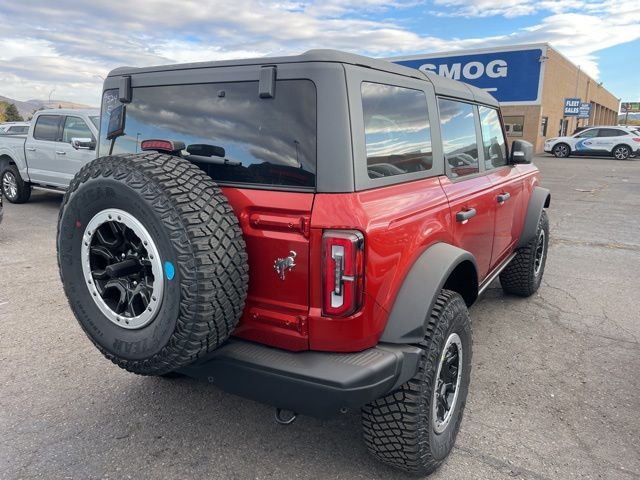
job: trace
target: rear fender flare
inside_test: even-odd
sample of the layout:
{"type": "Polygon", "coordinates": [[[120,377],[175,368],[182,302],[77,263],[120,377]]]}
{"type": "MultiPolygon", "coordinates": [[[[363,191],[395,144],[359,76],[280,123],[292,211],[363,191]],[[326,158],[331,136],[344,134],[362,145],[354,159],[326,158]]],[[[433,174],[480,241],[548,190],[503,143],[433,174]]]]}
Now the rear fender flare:
{"type": "Polygon", "coordinates": [[[530,198],[524,223],[521,235],[516,248],[520,248],[525,246],[535,237],[542,210],[550,206],[551,195],[549,190],[538,186],[535,186],[532,191],[530,198]]]}
{"type": "Polygon", "coordinates": [[[405,278],[390,312],[387,323],[380,340],[382,342],[407,344],[423,342],[425,334],[426,318],[431,312],[437,296],[455,269],[465,263],[472,267],[475,278],[475,286],[471,285],[470,293],[463,296],[469,306],[477,296],[478,283],[477,278],[477,267],[475,259],[471,253],[449,244],[443,243],[436,243],[424,251],[414,263],[405,278]]]}

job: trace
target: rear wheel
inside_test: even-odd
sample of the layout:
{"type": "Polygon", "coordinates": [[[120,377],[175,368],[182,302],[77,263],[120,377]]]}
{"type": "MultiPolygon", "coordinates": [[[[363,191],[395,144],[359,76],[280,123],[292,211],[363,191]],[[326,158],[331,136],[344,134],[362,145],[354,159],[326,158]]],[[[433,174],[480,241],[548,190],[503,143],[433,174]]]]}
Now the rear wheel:
{"type": "Polygon", "coordinates": [[[92,161],[77,174],[65,195],[60,213],[58,235],[58,260],[61,277],[71,308],[85,332],[103,354],[124,369],[141,374],[162,375],[187,365],[216,348],[228,338],[240,318],[248,289],[248,265],[242,233],[233,211],[219,188],[199,169],[182,158],[155,154],[104,157],[92,161]]]}
{"type": "Polygon", "coordinates": [[[428,321],[426,337],[421,344],[423,351],[415,376],[397,390],[363,407],[362,418],[365,443],[369,451],[378,459],[390,465],[414,474],[426,475],[438,468],[452,450],[462,420],[470,379],[472,348],[471,327],[467,307],[461,296],[455,292],[443,290],[438,296],[428,321]]]}
{"type": "Polygon", "coordinates": [[[630,157],[631,153],[631,149],[628,146],[624,145],[619,145],[614,148],[612,152],[614,157],[619,160],[626,160],[630,157]]]}
{"type": "Polygon", "coordinates": [[[524,297],[530,296],[537,291],[541,283],[546,262],[549,238],[549,222],[545,209],[541,213],[535,238],[534,238],[525,246],[519,249],[516,255],[506,268],[500,273],[500,282],[504,291],[508,293],[524,297]]]}
{"type": "Polygon", "coordinates": [[[16,166],[14,165],[7,165],[0,174],[0,183],[4,196],[9,202],[17,204],[26,202],[30,199],[31,193],[31,185],[23,180],[16,166]]]}

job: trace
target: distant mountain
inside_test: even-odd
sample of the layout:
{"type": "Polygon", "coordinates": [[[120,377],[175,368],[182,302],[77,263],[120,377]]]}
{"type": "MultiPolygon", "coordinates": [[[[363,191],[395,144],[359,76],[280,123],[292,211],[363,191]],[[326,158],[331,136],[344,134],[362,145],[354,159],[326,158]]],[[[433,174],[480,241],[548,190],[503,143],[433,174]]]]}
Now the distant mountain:
{"type": "Polygon", "coordinates": [[[71,108],[75,109],[88,108],[97,108],[86,105],[63,100],[56,100],[52,99],[50,102],[46,100],[37,100],[37,99],[25,101],[19,101],[0,95],[0,101],[4,101],[15,104],[20,114],[26,119],[30,118],[35,109],[36,110],[43,108],[71,108]]]}
{"type": "MultiPolygon", "coordinates": [[[[631,120],[640,120],[640,113],[629,113],[628,115],[628,119],[631,120]]],[[[626,114],[624,113],[623,113],[618,116],[618,121],[620,122],[624,122],[626,114]]]]}

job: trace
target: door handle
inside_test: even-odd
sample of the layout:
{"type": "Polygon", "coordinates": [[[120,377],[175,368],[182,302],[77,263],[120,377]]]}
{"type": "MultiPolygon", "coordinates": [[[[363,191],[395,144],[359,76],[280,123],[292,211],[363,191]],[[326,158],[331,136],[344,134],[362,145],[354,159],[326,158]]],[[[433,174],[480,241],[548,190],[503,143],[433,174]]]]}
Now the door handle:
{"type": "Polygon", "coordinates": [[[36,148],[32,147],[26,147],[25,149],[28,151],[36,151],[36,148]]]}
{"type": "Polygon", "coordinates": [[[59,155],[66,155],[66,152],[62,151],[56,151],[55,153],[59,155]]]}
{"type": "Polygon", "coordinates": [[[466,210],[457,212],[456,215],[456,221],[462,223],[467,223],[469,219],[473,218],[476,214],[476,210],[473,208],[471,208],[466,210]]]}
{"type": "Polygon", "coordinates": [[[499,204],[503,204],[505,202],[510,199],[510,193],[506,192],[506,193],[499,194],[497,197],[497,201],[499,204]]]}

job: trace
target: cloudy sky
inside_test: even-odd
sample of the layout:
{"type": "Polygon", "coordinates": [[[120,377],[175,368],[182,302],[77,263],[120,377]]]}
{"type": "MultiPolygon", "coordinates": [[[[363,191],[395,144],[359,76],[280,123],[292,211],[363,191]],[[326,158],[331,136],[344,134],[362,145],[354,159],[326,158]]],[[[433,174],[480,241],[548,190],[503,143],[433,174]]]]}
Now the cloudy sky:
{"type": "Polygon", "coordinates": [[[110,69],[123,65],[135,66],[295,53],[312,48],[334,48],[380,57],[536,42],[549,42],[624,100],[640,100],[640,0],[327,0],[323,1],[191,0],[97,0],[90,2],[67,0],[29,0],[0,3],[0,94],[20,100],[37,98],[46,99],[54,88],[52,98],[98,105],[102,79],[110,69]]]}

